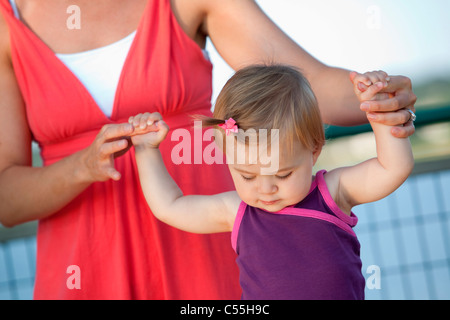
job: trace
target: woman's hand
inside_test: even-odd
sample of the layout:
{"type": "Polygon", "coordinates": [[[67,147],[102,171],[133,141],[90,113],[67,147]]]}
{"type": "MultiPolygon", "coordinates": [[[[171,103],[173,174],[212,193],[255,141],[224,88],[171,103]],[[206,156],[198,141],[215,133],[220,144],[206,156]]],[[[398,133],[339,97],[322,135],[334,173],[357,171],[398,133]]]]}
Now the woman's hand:
{"type": "Polygon", "coordinates": [[[83,180],[90,182],[105,181],[111,179],[117,181],[121,178],[121,174],[115,168],[114,159],[124,154],[133,145],[137,147],[143,146],[148,147],[157,148],[168,132],[168,127],[162,120],[160,113],[144,113],[130,118],[129,123],[104,125],[91,145],[83,151],[82,157],[84,165],[83,176],[83,180]]]}
{"type": "MultiPolygon", "coordinates": [[[[417,99],[416,95],[413,93],[411,81],[409,78],[402,76],[390,76],[386,87],[379,92],[389,95],[384,99],[377,98],[371,101],[364,101],[361,105],[361,110],[366,111],[370,120],[371,121],[381,123],[387,125],[392,126],[391,134],[399,138],[405,138],[411,136],[415,131],[414,123],[411,121],[411,114],[408,109],[415,113],[415,109],[414,105],[417,99]]],[[[363,92],[368,89],[368,85],[362,83],[358,88],[363,92]]],[[[351,80],[355,77],[356,73],[352,72],[350,75],[351,80]]]]}
{"type": "Polygon", "coordinates": [[[169,128],[166,123],[162,120],[162,116],[156,112],[154,113],[149,113],[139,114],[135,116],[129,118],[129,123],[133,125],[134,131],[132,135],[131,140],[135,148],[145,147],[146,148],[158,148],[160,143],[164,140],[167,135],[169,128]]]}
{"type": "Polygon", "coordinates": [[[132,146],[129,142],[129,136],[133,133],[134,129],[132,125],[126,123],[124,124],[111,124],[103,126],[99,133],[91,145],[83,151],[83,162],[85,166],[85,179],[90,182],[103,181],[111,179],[116,181],[120,179],[121,175],[115,168],[114,163],[114,159],[127,151],[132,146]]]}

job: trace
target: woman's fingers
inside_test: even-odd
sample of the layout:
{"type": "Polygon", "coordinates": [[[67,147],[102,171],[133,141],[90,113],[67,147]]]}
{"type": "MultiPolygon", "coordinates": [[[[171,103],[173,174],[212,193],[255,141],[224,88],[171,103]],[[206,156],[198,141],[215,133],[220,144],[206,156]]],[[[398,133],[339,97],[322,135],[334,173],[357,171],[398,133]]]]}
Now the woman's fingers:
{"type": "Polygon", "coordinates": [[[133,126],[127,123],[124,123],[120,124],[111,124],[103,126],[98,135],[97,138],[100,142],[115,140],[125,136],[129,136],[133,131],[133,126]]]}
{"type": "Polygon", "coordinates": [[[390,78],[389,84],[385,89],[384,91],[389,92],[395,92],[399,90],[407,90],[412,92],[412,86],[411,79],[407,77],[403,76],[392,76],[388,77],[390,78]]]}
{"type": "Polygon", "coordinates": [[[382,90],[382,92],[389,93],[394,97],[397,101],[395,105],[397,108],[396,110],[407,108],[415,111],[414,106],[417,100],[417,96],[413,93],[411,81],[408,77],[400,76],[390,76],[391,80],[389,82],[387,87],[382,90]]]}
{"type": "Polygon", "coordinates": [[[396,112],[388,112],[382,113],[384,112],[374,113],[372,112],[368,113],[368,118],[372,121],[379,122],[385,124],[385,125],[394,126],[406,124],[410,120],[411,116],[411,115],[407,110],[403,109],[396,112]]]}
{"type": "Polygon", "coordinates": [[[106,142],[101,145],[99,149],[99,154],[100,158],[105,159],[110,157],[128,147],[128,141],[125,139],[119,139],[121,140],[117,140],[110,142],[106,142]]]}
{"type": "Polygon", "coordinates": [[[114,167],[114,159],[117,154],[126,152],[130,145],[128,142],[128,137],[134,130],[132,125],[126,123],[124,124],[110,124],[103,126],[93,143],[87,148],[85,150],[84,164],[89,175],[91,181],[105,181],[109,179],[119,180],[121,176],[119,172],[114,167]]]}
{"type": "Polygon", "coordinates": [[[121,176],[121,174],[112,166],[110,167],[108,167],[106,173],[112,180],[116,181],[120,180],[121,176]]]}
{"type": "Polygon", "coordinates": [[[361,110],[368,112],[392,112],[397,111],[403,109],[411,109],[414,113],[415,109],[414,104],[407,104],[411,100],[406,96],[395,96],[395,97],[383,100],[366,101],[361,104],[361,110]]]}
{"type": "Polygon", "coordinates": [[[114,164],[114,159],[116,155],[122,152],[128,148],[129,144],[127,139],[122,139],[109,142],[105,142],[98,147],[97,155],[94,168],[98,172],[99,180],[107,180],[108,178],[112,179],[116,181],[120,180],[121,174],[115,169],[114,164]]]}

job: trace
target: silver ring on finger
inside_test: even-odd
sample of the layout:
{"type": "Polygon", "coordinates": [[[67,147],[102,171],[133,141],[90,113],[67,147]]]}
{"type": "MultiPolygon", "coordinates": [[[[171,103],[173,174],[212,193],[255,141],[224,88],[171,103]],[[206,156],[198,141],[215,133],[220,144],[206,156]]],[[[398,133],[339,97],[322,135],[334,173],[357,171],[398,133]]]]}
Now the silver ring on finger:
{"type": "Polygon", "coordinates": [[[411,121],[414,122],[415,122],[417,117],[415,113],[410,109],[405,109],[410,113],[410,117],[408,121],[407,122],[411,121]]]}

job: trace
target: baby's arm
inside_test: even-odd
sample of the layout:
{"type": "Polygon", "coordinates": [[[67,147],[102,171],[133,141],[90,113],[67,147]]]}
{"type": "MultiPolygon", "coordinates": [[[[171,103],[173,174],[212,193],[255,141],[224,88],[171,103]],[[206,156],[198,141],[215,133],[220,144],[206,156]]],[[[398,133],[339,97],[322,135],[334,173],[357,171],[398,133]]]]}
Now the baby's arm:
{"type": "MultiPolygon", "coordinates": [[[[328,186],[333,197],[342,210],[349,213],[352,207],[364,203],[376,201],[385,197],[397,189],[407,178],[413,169],[414,161],[409,138],[397,138],[391,135],[391,127],[380,123],[371,122],[369,118],[375,137],[376,143],[377,157],[354,166],[336,169],[331,171],[325,176],[328,186]]],[[[386,86],[388,78],[384,72],[372,72],[364,75],[358,74],[351,74],[351,80],[353,81],[356,93],[361,102],[371,100],[388,98],[377,93],[386,86]],[[357,88],[359,82],[371,85],[366,91],[362,92],[357,88]]]]}
{"type": "Polygon", "coordinates": [[[161,116],[157,113],[150,114],[146,113],[130,118],[129,122],[135,125],[137,134],[131,138],[134,145],[141,186],[146,199],[154,215],[160,220],[172,226],[185,231],[196,233],[214,233],[231,231],[240,202],[236,192],[228,192],[210,196],[194,195],[184,196],[181,190],[173,180],[166,169],[158,147],[168,133],[169,128],[162,120],[161,116]]]}

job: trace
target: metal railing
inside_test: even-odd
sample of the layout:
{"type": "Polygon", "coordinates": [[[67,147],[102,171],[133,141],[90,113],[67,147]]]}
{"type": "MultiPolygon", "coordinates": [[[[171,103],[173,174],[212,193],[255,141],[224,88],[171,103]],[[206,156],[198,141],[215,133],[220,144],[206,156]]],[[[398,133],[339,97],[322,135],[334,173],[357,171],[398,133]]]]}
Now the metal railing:
{"type": "MultiPolygon", "coordinates": [[[[372,284],[366,286],[366,299],[450,299],[450,200],[447,193],[450,188],[450,149],[444,158],[417,162],[412,174],[400,188],[391,195],[377,202],[355,207],[354,211],[360,220],[355,229],[361,244],[361,255],[366,279],[369,283],[375,275],[374,270],[379,272],[379,288],[372,284]]],[[[450,106],[417,109],[416,129],[438,123],[450,122],[450,106]]],[[[329,140],[371,131],[370,124],[356,127],[328,127],[326,133],[329,140]]],[[[450,137],[444,137],[449,141],[450,137]]]]}
{"type": "MultiPolygon", "coordinates": [[[[363,263],[363,272],[369,266],[374,265],[379,267],[381,287],[373,289],[366,287],[366,298],[374,299],[450,299],[450,200],[444,195],[450,186],[450,171],[447,158],[446,170],[436,168],[433,172],[414,174],[393,194],[377,202],[356,207],[354,211],[360,220],[355,229],[361,244],[361,256],[363,263]]],[[[366,274],[368,279],[372,274],[366,274]]]]}

